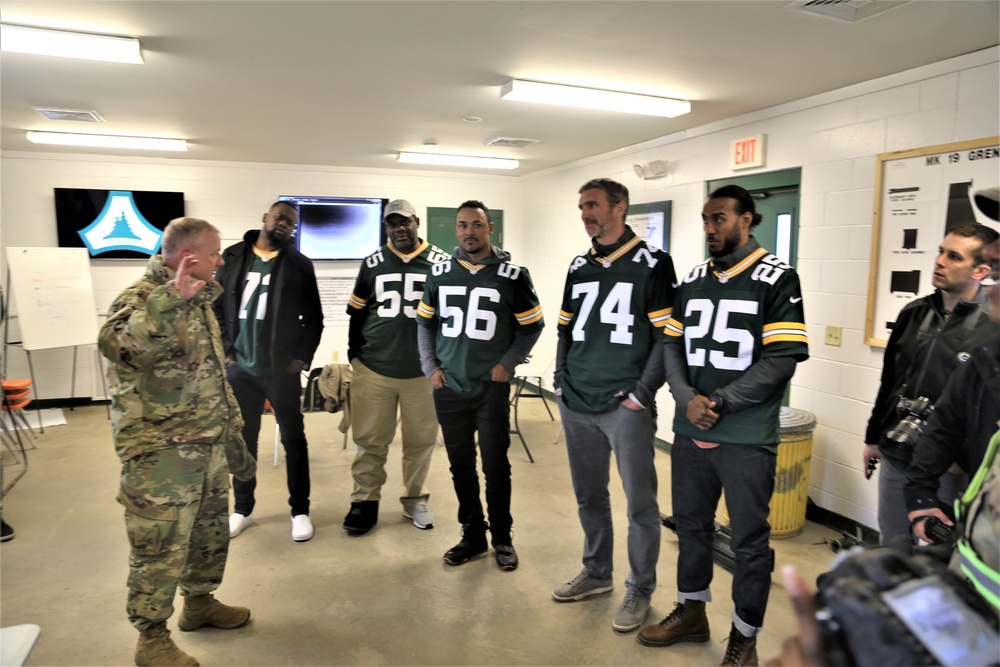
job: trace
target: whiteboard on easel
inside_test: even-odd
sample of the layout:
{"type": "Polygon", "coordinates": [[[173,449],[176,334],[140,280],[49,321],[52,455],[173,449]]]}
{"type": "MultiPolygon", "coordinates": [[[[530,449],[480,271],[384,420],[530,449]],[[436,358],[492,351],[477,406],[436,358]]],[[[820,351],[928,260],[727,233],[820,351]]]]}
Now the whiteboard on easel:
{"type": "Polygon", "coordinates": [[[8,247],[7,252],[9,284],[7,292],[13,296],[12,317],[16,318],[20,334],[20,342],[26,351],[95,344],[98,332],[97,315],[87,248],[8,247]]]}

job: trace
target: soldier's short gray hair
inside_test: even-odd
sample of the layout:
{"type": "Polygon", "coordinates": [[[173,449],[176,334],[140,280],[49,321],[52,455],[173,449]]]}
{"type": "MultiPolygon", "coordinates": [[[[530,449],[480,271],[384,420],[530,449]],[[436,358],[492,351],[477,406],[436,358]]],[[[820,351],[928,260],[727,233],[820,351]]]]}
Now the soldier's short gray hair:
{"type": "Polygon", "coordinates": [[[171,220],[165,229],[162,241],[161,252],[165,258],[175,256],[180,249],[186,245],[193,244],[196,238],[206,232],[213,232],[222,236],[218,229],[213,225],[205,220],[191,217],[182,217],[171,220]]]}

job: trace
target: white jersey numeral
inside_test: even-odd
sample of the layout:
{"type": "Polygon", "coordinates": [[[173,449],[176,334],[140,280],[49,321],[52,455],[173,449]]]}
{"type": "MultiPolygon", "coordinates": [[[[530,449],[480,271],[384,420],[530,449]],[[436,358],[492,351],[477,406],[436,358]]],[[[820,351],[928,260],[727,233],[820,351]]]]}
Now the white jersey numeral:
{"type": "MultiPolygon", "coordinates": [[[[254,272],[248,272],[246,276],[246,283],[241,298],[241,302],[239,312],[239,319],[243,320],[248,319],[248,314],[247,310],[248,304],[253,295],[257,290],[259,285],[268,286],[270,279],[270,274],[264,277],[262,284],[261,281],[261,274],[254,272]]],[[[267,291],[259,296],[255,318],[262,321],[265,318],[267,305],[267,291]]]]}
{"type": "Polygon", "coordinates": [[[759,304],[754,301],[727,299],[720,300],[717,305],[708,299],[692,299],[686,305],[685,318],[699,317],[694,325],[685,325],[684,335],[688,365],[694,367],[704,367],[706,363],[706,350],[702,348],[696,349],[694,344],[707,336],[711,331],[711,338],[718,343],[737,343],[736,356],[730,356],[719,350],[711,350],[708,354],[708,362],[717,369],[742,371],[750,366],[753,358],[754,336],[749,330],[729,327],[729,318],[732,313],[757,315],[759,304]]]}
{"type": "Polygon", "coordinates": [[[389,273],[376,276],[375,287],[375,298],[380,305],[376,312],[380,317],[393,318],[402,313],[407,317],[415,320],[416,312],[416,305],[422,297],[425,278],[424,274],[405,273],[389,273]],[[403,291],[402,296],[397,287],[391,283],[402,283],[403,291]]]}
{"type": "Polygon", "coordinates": [[[496,332],[497,318],[495,313],[480,307],[484,300],[494,303],[499,303],[501,299],[500,293],[496,288],[480,287],[472,288],[469,292],[467,313],[463,312],[460,306],[448,304],[449,297],[464,298],[468,290],[466,286],[441,286],[439,290],[440,308],[440,317],[443,321],[440,331],[446,337],[456,338],[464,332],[467,337],[478,340],[491,340],[496,332]]]}
{"type": "MultiPolygon", "coordinates": [[[[635,316],[631,312],[633,284],[628,282],[617,282],[599,307],[600,323],[614,325],[609,337],[611,343],[626,345],[631,345],[633,339],[632,328],[635,322],[635,316]]],[[[586,337],[585,328],[599,294],[599,282],[588,282],[573,284],[572,299],[583,297],[579,312],[575,318],[572,334],[573,341],[584,341],[586,337]]]]}

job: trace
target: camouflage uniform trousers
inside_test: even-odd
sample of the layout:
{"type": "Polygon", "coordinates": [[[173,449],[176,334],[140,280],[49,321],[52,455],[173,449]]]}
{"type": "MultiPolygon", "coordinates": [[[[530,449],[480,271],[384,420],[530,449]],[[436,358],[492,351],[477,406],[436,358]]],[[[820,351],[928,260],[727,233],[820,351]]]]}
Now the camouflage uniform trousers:
{"type": "Polygon", "coordinates": [[[220,444],[207,445],[181,445],[174,448],[154,451],[131,459],[123,465],[119,501],[125,508],[125,522],[131,546],[127,609],[129,620],[140,631],[171,618],[176,589],[180,586],[183,596],[211,593],[221,584],[229,547],[228,509],[229,499],[229,476],[224,447],[220,444]]]}

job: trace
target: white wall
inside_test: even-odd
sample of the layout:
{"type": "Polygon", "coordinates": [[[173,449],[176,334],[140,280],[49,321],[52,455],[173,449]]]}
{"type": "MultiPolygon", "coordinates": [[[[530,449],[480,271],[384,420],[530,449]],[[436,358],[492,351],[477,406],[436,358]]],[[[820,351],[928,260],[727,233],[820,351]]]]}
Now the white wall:
{"type": "MultiPolygon", "coordinates": [[[[343,169],[329,167],[210,162],[170,159],[155,160],[97,156],[6,152],[0,161],[3,197],[0,221],[3,247],[56,246],[53,187],[181,191],[185,193],[185,214],[209,220],[222,231],[223,247],[240,240],[248,229],[260,229],[262,216],[278,195],[312,195],[405,198],[416,206],[422,218],[427,207],[453,207],[466,199],[480,199],[492,208],[504,210],[508,242],[517,243],[520,236],[520,187],[516,177],[415,171],[343,169]]],[[[40,399],[70,397],[73,348],[33,351],[32,358],[40,399]]],[[[144,260],[93,260],[91,270],[100,322],[116,295],[145,269],[144,260]]],[[[312,365],[317,366],[346,359],[347,327],[327,327],[312,365]]],[[[100,376],[93,372],[95,353],[81,349],[72,396],[101,396],[100,376]]],[[[317,276],[356,276],[360,262],[316,262],[317,276]]],[[[28,377],[27,358],[18,348],[9,349],[8,370],[9,377],[28,377]]],[[[4,251],[0,264],[5,275],[6,257],[4,251]]],[[[15,327],[9,340],[18,340],[15,327]]]]}
{"type": "MultiPolygon", "coordinates": [[[[589,246],[576,207],[579,186],[593,177],[610,177],[628,185],[633,203],[672,200],[671,253],[680,276],[705,258],[700,218],[707,180],[798,167],[802,168],[800,231],[797,268],[802,282],[811,358],[799,367],[792,382],[791,405],[817,415],[809,496],[821,506],[875,528],[877,497],[875,481],[865,482],[860,465],[864,431],[880,378],[883,349],[865,346],[864,339],[876,154],[1000,135],[998,48],[993,49],[701,128],[522,179],[525,237],[516,258],[531,268],[549,323],[538,346],[555,350],[555,324],[565,273],[571,258],[589,246]],[[760,133],[767,134],[767,167],[732,173],[727,166],[730,141],[760,133]],[[669,162],[667,177],[646,182],[635,175],[631,165],[658,159],[669,162]],[[843,326],[843,347],[824,345],[825,325],[843,326]]],[[[665,388],[656,397],[660,410],[658,437],[671,441],[674,402],[665,388]]]]}
{"type": "MultiPolygon", "coordinates": [[[[727,157],[731,139],[761,133],[768,134],[767,166],[747,173],[802,167],[799,261],[811,346],[811,359],[800,366],[793,381],[792,405],[817,415],[810,494],[819,505],[875,527],[876,485],[863,479],[860,468],[862,436],[881,370],[882,350],[863,345],[875,159],[879,153],[1000,135],[999,49],[995,48],[657,140],[523,178],[402,171],[372,171],[319,167],[140,160],[89,156],[4,153],[0,158],[3,197],[0,222],[3,246],[55,246],[52,187],[132,188],[184,191],[188,213],[216,223],[229,241],[258,226],[265,207],[280,194],[314,194],[408,198],[419,208],[453,205],[472,196],[504,211],[510,249],[517,261],[529,267],[540,296],[548,325],[536,350],[539,358],[554,355],[556,319],[569,260],[588,246],[576,209],[578,187],[591,177],[608,176],[628,185],[634,203],[672,200],[671,252],[680,275],[705,257],[700,221],[706,180],[730,176],[727,157]],[[670,162],[666,178],[644,182],[635,176],[631,165],[657,159],[670,162]],[[824,346],[822,331],[825,324],[843,326],[843,347],[824,346]]],[[[58,350],[35,353],[35,367],[43,398],[69,396],[70,352],[58,350]]],[[[117,292],[141,271],[140,263],[93,262],[93,273],[99,310],[105,310],[117,292]]],[[[346,329],[327,330],[314,365],[330,362],[334,351],[346,356],[346,329]]],[[[670,441],[673,403],[667,390],[660,390],[659,436],[670,441]]],[[[357,262],[317,265],[320,275],[356,275],[357,262]]],[[[23,355],[11,352],[11,374],[24,374],[23,355]]],[[[90,379],[77,380],[76,396],[92,395],[90,379]]]]}

